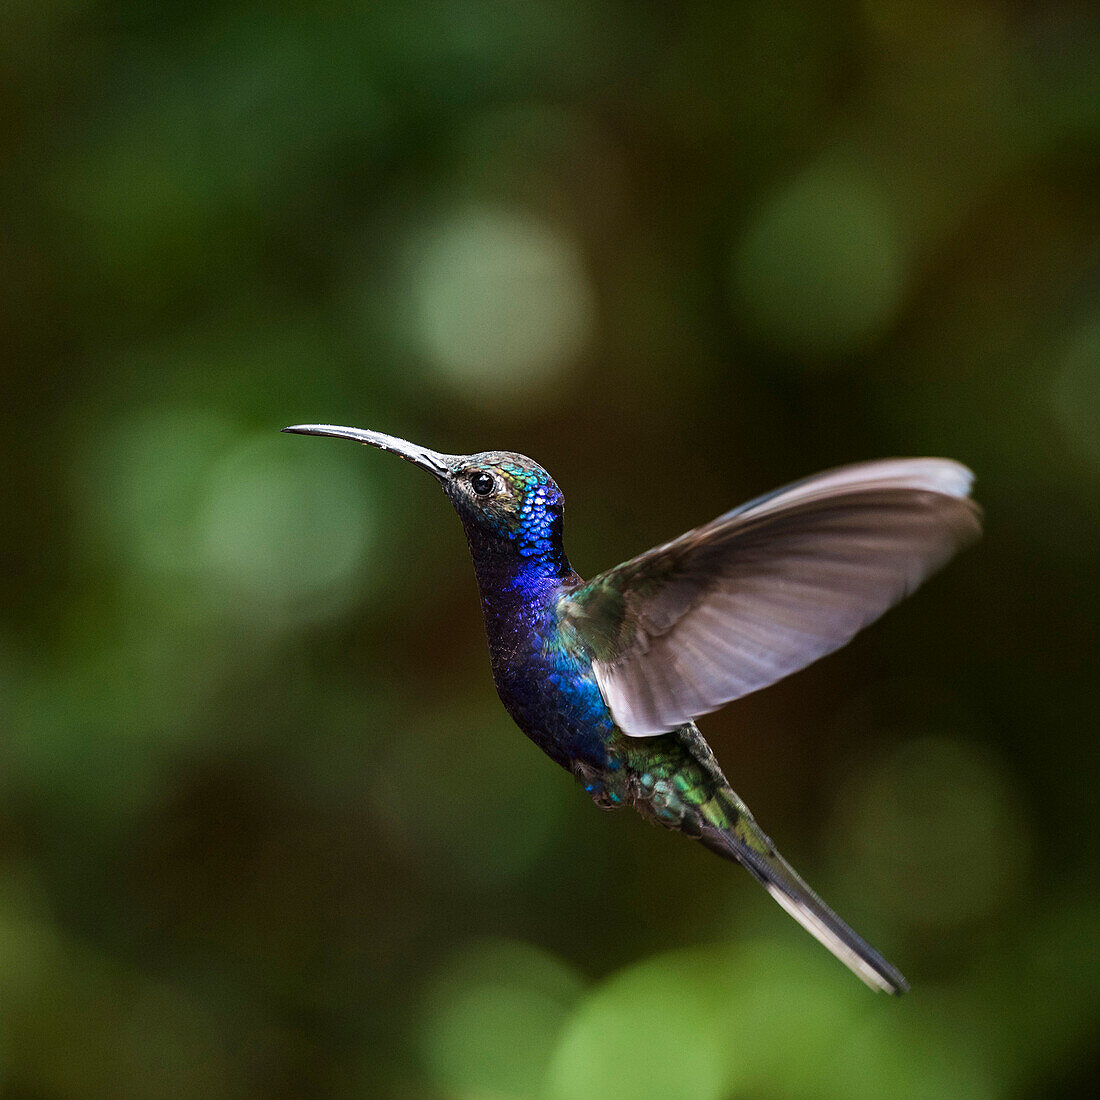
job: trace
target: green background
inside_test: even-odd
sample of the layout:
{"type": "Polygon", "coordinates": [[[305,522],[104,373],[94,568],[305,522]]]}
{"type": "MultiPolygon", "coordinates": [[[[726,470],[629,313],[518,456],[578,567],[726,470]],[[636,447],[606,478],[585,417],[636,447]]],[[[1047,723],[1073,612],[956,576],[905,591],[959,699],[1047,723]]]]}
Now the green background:
{"type": "Polygon", "coordinates": [[[5,371],[0,562],[0,1091],[11,1097],[750,1098],[1091,1096],[1098,1014],[1096,767],[1100,504],[1100,22],[1087,2],[687,2],[120,2],[5,0],[0,11],[0,348],[5,371]],[[591,574],[786,481],[847,460],[944,453],[976,469],[987,538],[846,651],[702,723],[730,778],[792,863],[914,983],[902,1001],[872,996],[737,869],[627,813],[604,816],[508,722],[492,690],[474,583],[459,525],[430,479],[388,455],[276,431],[306,420],[391,431],[448,452],[517,449],[546,464],[566,493],[568,551],[581,574],[591,574]]]}

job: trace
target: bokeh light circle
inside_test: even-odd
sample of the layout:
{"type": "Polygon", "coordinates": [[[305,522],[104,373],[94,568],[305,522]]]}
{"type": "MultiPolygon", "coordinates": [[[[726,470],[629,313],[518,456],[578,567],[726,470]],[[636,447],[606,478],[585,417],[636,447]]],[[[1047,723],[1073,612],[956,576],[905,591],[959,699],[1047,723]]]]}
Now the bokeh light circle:
{"type": "Polygon", "coordinates": [[[531,945],[505,940],[492,940],[468,945],[447,962],[430,983],[416,1041],[420,1061],[432,1082],[448,1096],[512,1098],[519,1100],[539,1094],[546,1067],[567,1013],[584,988],[581,978],[561,960],[531,945]]]}
{"type": "Polygon", "coordinates": [[[456,210],[413,239],[407,253],[408,285],[414,341],[439,381],[469,401],[508,407],[548,393],[560,385],[591,339],[594,320],[593,293],[576,243],[566,231],[523,213],[487,205],[456,210]]]}
{"type": "Polygon", "coordinates": [[[1009,899],[1027,866],[1032,839],[1026,828],[1026,820],[999,760],[988,749],[952,736],[928,734],[906,741],[854,783],[845,811],[851,832],[850,842],[870,878],[877,879],[878,895],[884,904],[915,923],[949,928],[985,916],[1009,899]]]}
{"type": "Polygon", "coordinates": [[[767,199],[745,229],[733,256],[733,297],[739,317],[755,338],[781,352],[829,357],[861,349],[885,331],[897,315],[907,281],[906,258],[900,230],[887,193],[874,177],[853,163],[827,162],[810,168],[767,199]]]}
{"type": "Polygon", "coordinates": [[[211,470],[206,501],[200,515],[200,559],[209,576],[242,598],[259,604],[307,611],[310,601],[316,600],[326,607],[355,595],[371,533],[371,511],[363,473],[353,449],[318,446],[291,449],[285,436],[273,432],[247,439],[231,451],[211,470]]]}

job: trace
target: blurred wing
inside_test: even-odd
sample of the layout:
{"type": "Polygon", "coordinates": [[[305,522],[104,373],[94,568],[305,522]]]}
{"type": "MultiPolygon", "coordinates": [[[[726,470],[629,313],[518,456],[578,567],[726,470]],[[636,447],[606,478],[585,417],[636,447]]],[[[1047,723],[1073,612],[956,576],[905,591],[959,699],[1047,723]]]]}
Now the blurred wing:
{"type": "Polygon", "coordinates": [[[973,474],[951,460],[926,458],[870,462],[823,473],[757,499],[594,578],[564,599],[563,621],[591,653],[596,680],[617,724],[631,736],[656,736],[789,675],[838,648],[910,592],[980,532],[980,511],[968,497],[973,474]]]}

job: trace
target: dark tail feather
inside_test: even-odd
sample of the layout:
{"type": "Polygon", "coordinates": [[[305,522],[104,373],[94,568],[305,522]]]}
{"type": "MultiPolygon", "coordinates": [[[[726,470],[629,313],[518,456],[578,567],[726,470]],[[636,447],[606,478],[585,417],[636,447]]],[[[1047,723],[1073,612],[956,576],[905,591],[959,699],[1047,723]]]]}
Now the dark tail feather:
{"type": "Polygon", "coordinates": [[[726,819],[736,822],[729,828],[718,828],[708,823],[703,823],[701,841],[711,850],[746,867],[782,907],[871,988],[896,995],[906,992],[910,987],[904,976],[833,912],[811,889],[782,857],[734,793],[729,790],[733,804],[723,807],[726,819]]]}

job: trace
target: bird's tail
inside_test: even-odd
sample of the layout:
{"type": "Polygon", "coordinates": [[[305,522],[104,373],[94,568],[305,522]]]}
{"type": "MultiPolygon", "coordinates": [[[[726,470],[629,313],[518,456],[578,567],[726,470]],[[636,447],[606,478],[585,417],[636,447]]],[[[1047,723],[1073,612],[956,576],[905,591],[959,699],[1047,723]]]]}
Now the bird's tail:
{"type": "Polygon", "coordinates": [[[711,850],[746,867],[781,906],[870,987],[898,995],[909,989],[906,979],[829,908],[782,857],[744,803],[732,789],[695,724],[688,724],[664,738],[631,739],[626,748],[635,754],[629,770],[635,775],[634,805],[643,814],[659,824],[697,838],[711,850]]]}
{"type": "Polygon", "coordinates": [[[871,988],[897,996],[910,988],[905,977],[829,908],[782,857],[742,801],[725,783],[700,808],[700,841],[717,854],[740,863],[761,883],[782,907],[871,988]]]}

